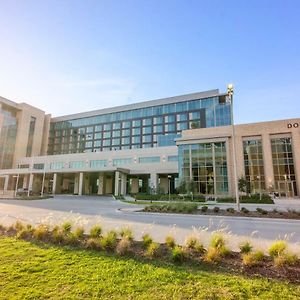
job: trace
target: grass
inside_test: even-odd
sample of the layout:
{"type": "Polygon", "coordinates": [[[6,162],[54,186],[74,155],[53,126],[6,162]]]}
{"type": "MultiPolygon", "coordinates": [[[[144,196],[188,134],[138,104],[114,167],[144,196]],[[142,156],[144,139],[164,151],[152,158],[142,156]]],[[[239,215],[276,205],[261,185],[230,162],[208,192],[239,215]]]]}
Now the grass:
{"type": "Polygon", "coordinates": [[[53,246],[41,243],[32,243],[12,238],[0,237],[0,299],[127,299],[244,299],[248,298],[265,299],[296,299],[300,293],[300,286],[285,283],[273,280],[254,278],[248,278],[215,270],[203,265],[177,266],[161,261],[153,261],[116,256],[112,254],[68,247],[53,246]]]}

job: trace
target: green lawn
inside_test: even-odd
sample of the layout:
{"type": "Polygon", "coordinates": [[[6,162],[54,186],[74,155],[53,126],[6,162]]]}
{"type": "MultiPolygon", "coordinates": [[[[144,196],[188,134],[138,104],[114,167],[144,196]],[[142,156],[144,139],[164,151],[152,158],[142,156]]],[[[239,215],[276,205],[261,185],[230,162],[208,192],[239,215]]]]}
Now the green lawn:
{"type": "Polygon", "coordinates": [[[183,267],[142,261],[91,251],[60,247],[42,244],[38,245],[12,238],[6,238],[0,237],[0,299],[161,299],[268,299],[296,299],[300,294],[300,286],[291,285],[265,279],[249,279],[239,276],[235,276],[223,273],[214,272],[196,267],[183,267]]]}

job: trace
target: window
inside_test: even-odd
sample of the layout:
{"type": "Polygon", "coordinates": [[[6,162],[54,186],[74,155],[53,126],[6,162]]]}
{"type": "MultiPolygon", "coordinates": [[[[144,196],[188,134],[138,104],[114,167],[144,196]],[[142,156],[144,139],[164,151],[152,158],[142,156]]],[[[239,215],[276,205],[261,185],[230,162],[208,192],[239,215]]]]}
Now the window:
{"type": "Polygon", "coordinates": [[[110,140],[110,139],[106,140],[103,140],[103,146],[110,146],[111,145],[110,140]]]}
{"type": "Polygon", "coordinates": [[[128,137],[124,137],[126,138],[122,138],[122,144],[130,144],[130,138],[128,137]]]}
{"type": "Polygon", "coordinates": [[[150,118],[146,118],[148,119],[143,119],[143,124],[144,126],[151,125],[152,125],[152,119],[150,118]]]}
{"type": "Polygon", "coordinates": [[[73,169],[80,169],[85,167],[85,162],[83,161],[72,161],[69,163],[69,167],[73,169]]]}
{"type": "Polygon", "coordinates": [[[152,132],[152,127],[143,127],[142,131],[144,131],[141,133],[146,134],[151,134],[152,132]]]}
{"type": "Polygon", "coordinates": [[[126,121],[122,123],[122,128],[130,128],[131,122],[130,121],[126,121]]]}
{"type": "Polygon", "coordinates": [[[103,128],[106,132],[107,131],[111,130],[111,126],[112,128],[111,124],[105,124],[103,128]]]}
{"type": "Polygon", "coordinates": [[[120,131],[119,130],[117,131],[113,131],[112,136],[115,137],[120,137],[120,131]]]}
{"type": "Polygon", "coordinates": [[[166,132],[175,131],[175,124],[166,124],[165,126],[165,130],[166,132]]]}
{"type": "Polygon", "coordinates": [[[163,122],[163,117],[154,117],[153,122],[155,125],[158,124],[162,124],[163,122]]]}
{"type": "Polygon", "coordinates": [[[93,127],[87,127],[86,130],[87,133],[92,133],[93,131],[93,127]]]}
{"type": "Polygon", "coordinates": [[[87,148],[91,148],[92,146],[92,141],[89,141],[85,143],[85,147],[87,148]]]}
{"type": "Polygon", "coordinates": [[[132,143],[140,143],[140,136],[135,136],[133,137],[132,138],[132,143]]]}
{"type": "Polygon", "coordinates": [[[114,159],[113,162],[113,166],[118,166],[130,164],[132,163],[132,159],[130,158],[122,158],[120,159],[114,159]]]}
{"type": "Polygon", "coordinates": [[[135,135],[140,135],[141,133],[141,129],[139,128],[133,128],[132,130],[132,134],[135,135]]]}
{"type": "Polygon", "coordinates": [[[91,161],[90,162],[90,167],[93,168],[97,168],[106,167],[107,165],[107,161],[105,160],[93,160],[91,161]]]}
{"type": "Polygon", "coordinates": [[[112,139],[112,145],[115,146],[120,144],[120,138],[114,138],[116,139],[112,139]]]}
{"type": "Polygon", "coordinates": [[[245,172],[245,176],[250,185],[250,189],[251,193],[259,193],[265,190],[265,184],[264,165],[263,158],[262,141],[259,139],[255,140],[247,140],[243,141],[244,158],[245,172]]]}
{"type": "Polygon", "coordinates": [[[111,132],[104,132],[103,134],[103,138],[110,138],[111,136],[111,132]]]}
{"type": "Polygon", "coordinates": [[[142,142],[144,143],[148,143],[152,142],[152,136],[150,135],[146,135],[142,137],[142,142]]]}
{"type": "Polygon", "coordinates": [[[177,162],[178,160],[178,156],[168,156],[168,162],[177,162]]]}
{"type": "Polygon", "coordinates": [[[100,131],[102,131],[102,125],[96,125],[95,128],[95,132],[100,131]]]}
{"type": "Polygon", "coordinates": [[[156,157],[140,157],[139,159],[139,163],[159,163],[160,161],[160,157],[158,156],[154,156],[156,157]]]}
{"type": "Polygon", "coordinates": [[[94,135],[94,139],[101,139],[102,137],[102,133],[98,132],[100,133],[95,133],[94,135]]]}
{"type": "Polygon", "coordinates": [[[141,120],[133,120],[132,122],[132,126],[135,127],[140,127],[141,125],[141,120]]]}
{"type": "Polygon", "coordinates": [[[173,115],[168,115],[170,116],[165,116],[165,123],[170,123],[175,122],[175,116],[173,115]]]}
{"type": "Polygon", "coordinates": [[[178,114],[177,117],[177,121],[187,121],[187,114],[178,114]]]}
{"type": "Polygon", "coordinates": [[[121,125],[120,123],[114,123],[113,125],[113,129],[120,129],[121,125]]]}
{"type": "Polygon", "coordinates": [[[130,134],[130,129],[126,129],[122,130],[122,136],[129,136],[130,134]]]}
{"type": "Polygon", "coordinates": [[[44,163],[36,163],[33,165],[33,169],[40,170],[44,169],[44,163]]]}
{"type": "Polygon", "coordinates": [[[50,164],[50,169],[57,169],[58,170],[59,169],[63,169],[64,167],[64,163],[62,162],[54,162],[50,164]]]}
{"type": "Polygon", "coordinates": [[[97,140],[99,141],[94,141],[94,147],[100,147],[101,145],[101,140],[97,140]]]}

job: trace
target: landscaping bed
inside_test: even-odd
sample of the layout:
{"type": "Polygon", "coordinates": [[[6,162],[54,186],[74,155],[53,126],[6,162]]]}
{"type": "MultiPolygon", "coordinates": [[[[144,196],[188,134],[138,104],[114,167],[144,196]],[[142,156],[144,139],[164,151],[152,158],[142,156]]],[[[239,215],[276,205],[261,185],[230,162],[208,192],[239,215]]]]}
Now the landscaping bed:
{"type": "MultiPolygon", "coordinates": [[[[46,225],[41,225],[34,227],[18,222],[8,228],[0,226],[0,261],[1,265],[0,274],[0,287],[7,276],[7,272],[2,273],[4,269],[3,257],[9,255],[11,264],[17,260],[12,258],[16,255],[20,255],[22,259],[27,258],[31,264],[27,267],[19,267],[24,271],[34,268],[37,273],[41,272],[45,276],[49,276],[51,272],[46,272],[44,265],[40,263],[41,257],[35,253],[31,256],[32,252],[24,253],[26,247],[53,249],[54,245],[62,248],[54,248],[58,251],[67,252],[70,256],[78,253],[91,256],[95,259],[94,251],[97,251],[99,256],[110,257],[115,261],[123,257],[127,259],[132,259],[132,263],[152,264],[173,268],[180,264],[184,272],[189,272],[191,277],[196,272],[208,272],[207,277],[211,274],[222,274],[229,277],[236,276],[241,276],[238,282],[248,277],[252,278],[253,282],[259,278],[276,279],[295,284],[300,284],[300,262],[297,256],[289,252],[287,243],[283,241],[275,241],[268,250],[269,256],[265,255],[262,250],[254,250],[251,244],[245,240],[240,246],[240,252],[234,252],[229,249],[221,232],[212,233],[210,245],[206,248],[202,245],[200,240],[192,235],[187,237],[183,246],[178,246],[173,236],[167,236],[163,244],[156,243],[149,234],[144,234],[142,241],[136,241],[131,230],[123,227],[120,231],[112,230],[103,234],[101,226],[93,226],[88,235],[84,233],[84,227],[72,228],[72,223],[66,222],[60,226],[50,227],[46,225]],[[3,243],[9,243],[18,249],[7,252],[3,252],[3,243]],[[25,240],[34,244],[25,244],[20,240],[25,240]]],[[[76,264],[76,258],[65,262],[67,268],[76,264]]],[[[54,265],[56,261],[51,255],[44,261],[53,260],[54,265]]],[[[60,271],[66,272],[65,268],[59,267],[60,271]]],[[[119,280],[124,277],[121,271],[119,280]]],[[[75,273],[82,270],[74,268],[75,273]]],[[[16,265],[17,270],[20,265],[16,265]]]]}
{"type": "Polygon", "coordinates": [[[216,207],[210,208],[207,206],[203,206],[199,208],[197,204],[191,203],[168,203],[166,204],[154,204],[145,206],[142,211],[146,212],[165,213],[182,213],[203,215],[222,216],[248,217],[252,217],[288,219],[300,219],[300,211],[293,210],[283,211],[279,211],[275,209],[271,211],[266,210],[261,208],[257,208],[256,211],[250,211],[246,208],[242,207],[240,213],[234,208],[221,209],[220,207],[216,207]]]}

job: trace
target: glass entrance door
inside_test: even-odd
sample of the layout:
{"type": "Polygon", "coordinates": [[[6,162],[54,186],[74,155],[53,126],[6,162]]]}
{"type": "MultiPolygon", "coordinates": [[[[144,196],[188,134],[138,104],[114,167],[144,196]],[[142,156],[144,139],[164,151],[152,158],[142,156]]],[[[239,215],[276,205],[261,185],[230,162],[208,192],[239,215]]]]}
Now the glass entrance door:
{"type": "Polygon", "coordinates": [[[278,189],[279,197],[294,197],[295,195],[294,190],[294,186],[292,181],[288,180],[284,181],[278,181],[278,189]]]}

